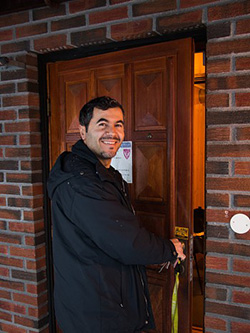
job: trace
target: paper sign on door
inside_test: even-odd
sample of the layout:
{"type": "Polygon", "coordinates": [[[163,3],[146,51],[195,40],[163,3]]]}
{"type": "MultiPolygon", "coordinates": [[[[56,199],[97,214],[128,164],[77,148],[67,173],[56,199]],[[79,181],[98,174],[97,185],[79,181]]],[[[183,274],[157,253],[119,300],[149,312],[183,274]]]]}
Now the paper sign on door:
{"type": "Polygon", "coordinates": [[[124,180],[128,183],[132,183],[132,141],[124,141],[118,151],[116,155],[112,160],[111,164],[114,168],[120,172],[124,180]]]}

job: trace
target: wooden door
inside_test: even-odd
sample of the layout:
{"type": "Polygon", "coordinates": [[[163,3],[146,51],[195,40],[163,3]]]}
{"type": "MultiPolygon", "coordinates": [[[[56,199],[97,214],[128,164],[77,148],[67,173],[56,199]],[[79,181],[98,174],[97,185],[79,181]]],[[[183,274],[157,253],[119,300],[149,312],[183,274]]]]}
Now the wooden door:
{"type": "MultiPolygon", "coordinates": [[[[191,180],[192,128],[193,43],[191,39],[185,39],[135,48],[69,61],[58,62],[48,65],[49,97],[51,105],[51,112],[49,121],[50,139],[51,165],[53,165],[58,155],[63,151],[70,148],[79,138],[78,129],[78,116],[81,106],[93,97],[107,95],[117,99],[124,107],[126,114],[126,133],[125,140],[133,140],[133,183],[130,187],[132,200],[141,224],[151,231],[163,237],[173,238],[176,226],[188,228],[189,232],[189,239],[186,243],[186,250],[187,258],[184,272],[180,277],[180,285],[178,293],[179,313],[179,333],[191,332],[192,262],[192,184],[191,180]]],[[[171,299],[175,276],[172,268],[159,274],[155,266],[150,266],[147,270],[152,303],[157,327],[156,332],[171,332],[171,299]]]]}

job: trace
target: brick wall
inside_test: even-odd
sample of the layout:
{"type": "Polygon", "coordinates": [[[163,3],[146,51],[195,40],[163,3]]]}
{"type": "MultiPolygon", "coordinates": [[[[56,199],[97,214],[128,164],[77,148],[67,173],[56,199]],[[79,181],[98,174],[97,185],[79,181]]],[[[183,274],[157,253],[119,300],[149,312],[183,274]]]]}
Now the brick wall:
{"type": "Polygon", "coordinates": [[[250,215],[250,14],[250,1],[177,0],[83,0],[62,3],[58,8],[45,7],[1,16],[0,22],[0,38],[1,56],[7,56],[11,61],[8,67],[1,67],[0,98],[0,297],[0,331],[20,333],[48,331],[43,208],[43,193],[41,163],[42,159],[41,148],[40,118],[36,54],[86,45],[97,45],[105,43],[163,35],[173,31],[203,24],[207,26],[207,113],[207,154],[206,183],[207,188],[206,205],[207,227],[206,288],[206,309],[205,322],[206,332],[250,332],[250,283],[249,234],[237,235],[230,230],[229,223],[231,216],[239,211],[250,215]]]}

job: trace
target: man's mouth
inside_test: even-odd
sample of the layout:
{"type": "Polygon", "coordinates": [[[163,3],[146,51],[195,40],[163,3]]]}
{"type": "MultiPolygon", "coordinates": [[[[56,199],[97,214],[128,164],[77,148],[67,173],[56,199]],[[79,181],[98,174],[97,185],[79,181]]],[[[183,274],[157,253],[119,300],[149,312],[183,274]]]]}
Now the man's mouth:
{"type": "Polygon", "coordinates": [[[120,140],[119,138],[103,138],[102,137],[101,142],[108,145],[113,145],[121,141],[120,140]]]}

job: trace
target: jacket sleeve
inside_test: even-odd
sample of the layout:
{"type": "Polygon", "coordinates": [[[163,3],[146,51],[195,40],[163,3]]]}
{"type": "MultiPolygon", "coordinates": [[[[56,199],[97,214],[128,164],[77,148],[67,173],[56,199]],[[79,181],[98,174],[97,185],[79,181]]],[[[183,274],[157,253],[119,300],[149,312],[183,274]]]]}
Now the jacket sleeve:
{"type": "Polygon", "coordinates": [[[174,261],[176,257],[175,247],[170,240],[163,239],[148,231],[144,228],[140,227],[136,216],[131,211],[121,204],[119,200],[114,196],[102,194],[103,190],[97,186],[93,190],[92,185],[89,189],[85,183],[84,191],[74,191],[74,196],[71,208],[70,217],[74,224],[84,232],[96,245],[99,248],[111,257],[125,264],[140,264],[144,265],[153,264],[158,264],[169,261],[174,261]]]}

